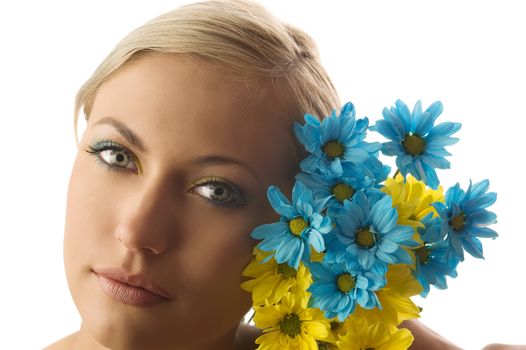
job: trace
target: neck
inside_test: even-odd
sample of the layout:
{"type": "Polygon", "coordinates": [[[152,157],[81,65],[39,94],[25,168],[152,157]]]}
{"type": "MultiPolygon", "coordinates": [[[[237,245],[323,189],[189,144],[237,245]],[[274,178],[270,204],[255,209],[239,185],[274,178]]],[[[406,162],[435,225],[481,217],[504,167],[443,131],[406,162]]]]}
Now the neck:
{"type": "MultiPolygon", "coordinates": [[[[222,335],[211,339],[207,338],[200,339],[199,343],[195,343],[184,346],[169,344],[163,345],[163,349],[178,350],[199,350],[220,349],[245,350],[245,340],[243,334],[243,330],[238,325],[222,335]]],[[[113,350],[99,343],[89,332],[84,323],[82,323],[79,331],[74,335],[69,350],[113,350]]],[[[136,349],[145,349],[144,344],[142,344],[136,349]]],[[[155,348],[161,350],[156,344],[155,348]]],[[[131,350],[133,348],[127,348],[131,350]]]]}

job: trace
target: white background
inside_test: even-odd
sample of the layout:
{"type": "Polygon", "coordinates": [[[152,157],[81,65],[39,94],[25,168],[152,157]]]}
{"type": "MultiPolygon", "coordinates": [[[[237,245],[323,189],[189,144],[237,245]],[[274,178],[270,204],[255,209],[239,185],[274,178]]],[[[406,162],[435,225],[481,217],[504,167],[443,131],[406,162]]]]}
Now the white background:
{"type": "MultiPolygon", "coordinates": [[[[416,300],[424,309],[421,321],[465,349],[478,349],[490,342],[526,343],[524,316],[526,312],[524,266],[526,235],[522,221],[526,193],[524,183],[524,102],[526,93],[525,12],[520,1],[311,1],[276,1],[264,0],[264,4],[278,17],[307,31],[318,43],[323,62],[335,84],[343,102],[353,101],[359,114],[378,120],[382,109],[400,98],[412,106],[419,98],[425,107],[439,99],[446,107],[439,121],[461,121],[460,142],[448,149],[453,153],[451,170],[438,173],[446,188],[458,182],[466,189],[470,178],[475,182],[488,178],[499,199],[492,208],[498,215],[498,223],[492,227],[501,235],[496,241],[483,240],[486,261],[469,258],[458,268],[459,278],[450,281],[448,291],[432,290],[427,300],[416,300]]],[[[0,150],[0,239],[0,349],[38,349],[79,329],[80,320],[67,288],[62,259],[62,242],[67,186],[76,151],[73,128],[73,101],[76,91],[120,39],[131,30],[158,15],[189,1],[34,1],[1,2],[0,9],[0,150]]]]}

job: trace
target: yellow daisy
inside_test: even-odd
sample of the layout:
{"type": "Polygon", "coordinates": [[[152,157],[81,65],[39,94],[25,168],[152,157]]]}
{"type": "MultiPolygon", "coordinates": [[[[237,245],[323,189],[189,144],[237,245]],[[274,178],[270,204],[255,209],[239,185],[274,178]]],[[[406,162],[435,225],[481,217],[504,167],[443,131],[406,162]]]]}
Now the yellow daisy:
{"type": "Polygon", "coordinates": [[[266,300],[269,304],[277,304],[287,292],[291,292],[299,298],[302,305],[307,306],[308,299],[311,294],[306,291],[312,282],[312,278],[310,273],[306,267],[301,262],[297,271],[286,263],[278,264],[273,257],[266,262],[261,262],[271,254],[271,252],[264,252],[256,248],[254,250],[255,256],[251,262],[243,271],[243,275],[253,278],[241,283],[241,287],[245,290],[252,293],[252,298],[254,306],[261,306],[266,304],[266,300]]]}
{"type": "Polygon", "coordinates": [[[254,324],[263,331],[263,335],[257,338],[255,343],[259,345],[258,350],[318,350],[317,340],[322,340],[328,336],[330,327],[329,322],[325,319],[321,310],[312,308],[305,308],[297,301],[292,293],[286,293],[279,304],[255,308],[254,324]]]}
{"type": "Polygon", "coordinates": [[[404,328],[400,329],[394,326],[376,322],[371,323],[366,320],[354,322],[349,328],[349,332],[338,341],[339,349],[354,350],[370,349],[381,350],[403,350],[408,349],[413,342],[414,338],[410,331],[404,328]]]}
{"type": "Polygon", "coordinates": [[[423,227],[423,224],[419,221],[432,211],[434,216],[438,216],[436,209],[430,204],[438,201],[445,202],[443,191],[443,187],[439,186],[436,190],[429,188],[421,181],[416,180],[412,175],[408,175],[405,181],[403,175],[399,174],[394,179],[390,178],[386,179],[385,184],[381,191],[391,196],[393,207],[397,208],[398,216],[398,224],[412,226],[416,231],[416,227],[423,227]]]}
{"type": "Polygon", "coordinates": [[[358,306],[353,314],[350,315],[351,321],[363,319],[367,320],[371,323],[379,322],[394,326],[399,325],[402,321],[410,319],[419,318],[420,309],[410,298],[421,293],[422,287],[414,277],[408,265],[396,264],[398,265],[390,265],[386,274],[387,283],[383,289],[375,292],[382,306],[382,310],[376,308],[369,310],[364,309],[358,306]]]}
{"type": "Polygon", "coordinates": [[[338,345],[338,341],[348,332],[349,322],[340,322],[336,317],[329,320],[330,327],[328,336],[322,340],[318,341],[318,346],[319,350],[337,350],[341,348],[338,345]]]}

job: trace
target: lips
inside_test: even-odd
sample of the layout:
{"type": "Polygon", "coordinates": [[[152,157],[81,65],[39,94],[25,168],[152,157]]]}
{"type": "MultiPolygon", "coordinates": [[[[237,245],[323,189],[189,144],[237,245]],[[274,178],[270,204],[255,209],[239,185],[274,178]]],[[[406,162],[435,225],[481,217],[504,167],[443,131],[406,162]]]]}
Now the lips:
{"type": "Polygon", "coordinates": [[[127,304],[137,306],[150,306],[156,304],[173,300],[171,296],[164,290],[143,274],[128,274],[125,270],[118,268],[98,268],[92,270],[98,278],[99,285],[103,292],[115,300],[127,304]]]}

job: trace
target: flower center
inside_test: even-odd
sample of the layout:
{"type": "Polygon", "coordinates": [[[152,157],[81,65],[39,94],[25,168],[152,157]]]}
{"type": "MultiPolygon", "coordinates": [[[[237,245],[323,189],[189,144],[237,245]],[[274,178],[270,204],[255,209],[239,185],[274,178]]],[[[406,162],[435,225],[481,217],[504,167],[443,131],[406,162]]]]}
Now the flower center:
{"type": "Polygon", "coordinates": [[[417,256],[421,264],[426,264],[429,257],[430,251],[429,247],[426,243],[425,245],[414,250],[415,255],[417,256]]]}
{"type": "Polygon", "coordinates": [[[364,228],[356,233],[356,242],[360,247],[365,248],[370,248],[374,246],[376,242],[376,238],[374,234],[375,233],[370,232],[368,228],[364,228]]]}
{"type": "Polygon", "coordinates": [[[288,263],[281,263],[277,265],[277,272],[286,278],[296,277],[297,272],[294,268],[290,267],[288,263]]]}
{"type": "Polygon", "coordinates": [[[321,350],[330,350],[329,343],[328,343],[321,341],[316,341],[318,346],[318,349],[321,350]]]}
{"type": "Polygon", "coordinates": [[[344,183],[339,183],[332,187],[332,192],[337,200],[341,202],[352,197],[354,193],[354,189],[350,186],[344,183]]]}
{"type": "Polygon", "coordinates": [[[415,156],[423,153],[425,148],[425,143],[423,138],[417,135],[407,135],[402,142],[402,144],[406,151],[413,156],[415,156]]]}
{"type": "Polygon", "coordinates": [[[289,225],[290,231],[294,234],[299,236],[308,225],[306,221],[301,217],[297,217],[291,220],[290,219],[289,225]]]}
{"type": "Polygon", "coordinates": [[[337,321],[334,321],[330,322],[330,327],[331,331],[338,331],[342,325],[342,323],[337,321]]]}
{"type": "Polygon", "coordinates": [[[341,292],[347,293],[353,289],[355,285],[355,282],[353,277],[348,273],[344,273],[344,274],[339,275],[337,279],[337,285],[341,292]]]}
{"type": "Polygon", "coordinates": [[[450,224],[453,228],[455,231],[459,231],[463,229],[464,225],[464,215],[461,211],[461,213],[455,216],[450,220],[450,224]]]}
{"type": "Polygon", "coordinates": [[[322,148],[323,152],[330,158],[341,157],[344,153],[344,148],[342,144],[340,142],[336,141],[328,141],[322,148]]]}
{"type": "Polygon", "coordinates": [[[279,325],[281,332],[293,338],[301,332],[301,322],[299,318],[296,314],[292,313],[291,314],[287,314],[279,323],[279,325]]]}

